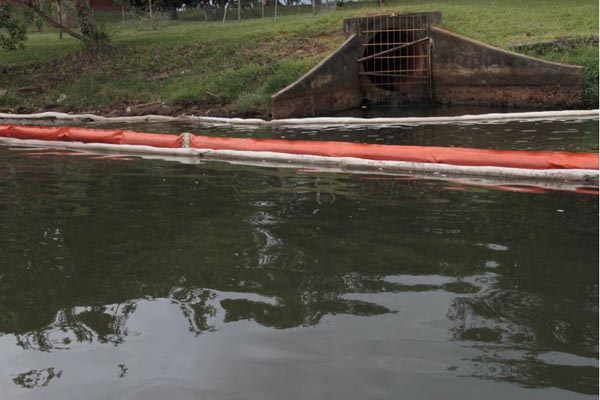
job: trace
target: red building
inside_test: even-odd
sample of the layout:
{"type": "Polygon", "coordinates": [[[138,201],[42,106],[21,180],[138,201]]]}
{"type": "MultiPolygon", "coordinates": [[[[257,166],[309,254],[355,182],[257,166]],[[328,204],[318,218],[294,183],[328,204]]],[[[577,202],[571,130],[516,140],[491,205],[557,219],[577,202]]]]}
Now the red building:
{"type": "Polygon", "coordinates": [[[90,6],[93,10],[112,11],[120,11],[122,6],[114,4],[112,0],[90,0],[90,6]]]}

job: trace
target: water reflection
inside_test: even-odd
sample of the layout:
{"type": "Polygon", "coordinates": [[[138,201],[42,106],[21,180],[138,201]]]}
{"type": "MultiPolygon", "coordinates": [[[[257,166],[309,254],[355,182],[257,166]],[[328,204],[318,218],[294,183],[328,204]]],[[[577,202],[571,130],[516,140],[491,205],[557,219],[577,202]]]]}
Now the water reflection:
{"type": "MultiPolygon", "coordinates": [[[[511,193],[471,187],[445,191],[445,183],[396,179],[367,179],[359,177],[218,165],[193,166],[137,160],[112,161],[50,156],[28,160],[2,148],[0,156],[13,166],[15,179],[0,180],[2,230],[0,234],[0,334],[11,336],[19,348],[44,353],[70,353],[85,346],[102,345],[123,348],[143,339],[148,325],[130,325],[142,304],[151,308],[162,298],[178,309],[192,337],[220,336],[249,322],[270,332],[295,332],[301,327],[320,328],[341,315],[356,323],[366,318],[374,331],[388,325],[390,334],[413,330],[408,314],[426,318],[417,304],[439,298],[437,305],[447,310],[445,321],[438,321],[452,343],[470,349],[442,369],[447,373],[540,388],[554,387],[587,395],[597,390],[598,352],[598,257],[597,198],[568,193],[536,194],[511,193]]],[[[21,369],[12,382],[22,387],[42,387],[57,379],[67,381],[68,367],[21,369]]],[[[134,368],[120,361],[111,363],[111,377],[128,378],[134,368]]],[[[382,356],[403,360],[404,355],[391,347],[382,356]]],[[[158,327],[162,322],[158,316],[146,323],[158,327]]],[[[342,342],[350,332],[336,331],[342,342]]]]}
{"type": "Polygon", "coordinates": [[[126,303],[107,306],[79,307],[60,310],[56,314],[54,322],[48,325],[23,334],[15,334],[17,344],[27,350],[47,351],[69,349],[73,342],[89,342],[110,343],[115,345],[122,344],[128,334],[126,324],[128,316],[136,310],[136,304],[133,300],[126,303]]]}
{"type": "Polygon", "coordinates": [[[590,317],[597,313],[597,309],[582,310],[568,300],[549,299],[515,290],[490,290],[477,297],[455,299],[451,305],[448,316],[456,325],[450,330],[453,340],[468,343],[480,350],[481,354],[471,359],[472,363],[468,371],[469,375],[487,379],[517,383],[531,388],[553,386],[572,391],[594,395],[598,392],[597,367],[598,320],[590,317]],[[554,365],[542,359],[547,352],[552,352],[556,355],[554,365]],[[573,364],[573,354],[577,354],[580,363],[583,359],[584,365],[573,364]]]}
{"type": "Polygon", "coordinates": [[[13,379],[14,383],[24,388],[28,389],[32,389],[38,387],[43,387],[47,386],[55,379],[60,378],[62,374],[62,370],[56,371],[54,367],[37,370],[33,370],[20,374],[13,379]]]}

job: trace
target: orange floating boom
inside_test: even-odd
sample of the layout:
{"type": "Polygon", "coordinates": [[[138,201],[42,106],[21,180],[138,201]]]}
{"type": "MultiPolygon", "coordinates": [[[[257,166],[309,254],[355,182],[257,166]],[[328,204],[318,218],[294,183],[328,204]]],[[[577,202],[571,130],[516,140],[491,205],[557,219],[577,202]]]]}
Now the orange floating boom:
{"type": "Polygon", "coordinates": [[[256,152],[264,152],[331,157],[350,157],[368,160],[447,164],[460,166],[517,168],[541,170],[548,169],[570,169],[599,170],[599,155],[594,153],[555,152],[551,151],[528,151],[418,146],[381,145],[328,141],[311,141],[212,137],[187,134],[176,135],[143,133],[124,130],[106,130],[71,127],[55,127],[8,125],[0,125],[0,137],[35,140],[150,146],[161,148],[188,148],[256,152]]]}
{"type": "Polygon", "coordinates": [[[556,152],[518,151],[420,146],[407,146],[368,144],[330,141],[301,141],[215,137],[195,136],[190,139],[190,147],[220,150],[263,151],[280,153],[301,154],[335,157],[351,157],[371,160],[390,161],[398,161],[422,163],[434,163],[466,166],[488,166],[531,169],[599,169],[598,154],[588,153],[556,152]]]}

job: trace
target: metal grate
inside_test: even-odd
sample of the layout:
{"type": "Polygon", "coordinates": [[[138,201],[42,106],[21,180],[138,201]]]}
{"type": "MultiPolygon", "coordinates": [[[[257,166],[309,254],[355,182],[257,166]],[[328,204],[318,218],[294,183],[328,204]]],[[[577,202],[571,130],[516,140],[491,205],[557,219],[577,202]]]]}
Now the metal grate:
{"type": "Polygon", "coordinates": [[[431,98],[431,40],[429,34],[429,22],[427,14],[413,14],[395,15],[387,15],[373,16],[361,18],[358,25],[359,40],[362,50],[362,57],[357,60],[360,64],[359,74],[380,89],[392,92],[406,91],[407,87],[414,85],[426,85],[431,98]]]}

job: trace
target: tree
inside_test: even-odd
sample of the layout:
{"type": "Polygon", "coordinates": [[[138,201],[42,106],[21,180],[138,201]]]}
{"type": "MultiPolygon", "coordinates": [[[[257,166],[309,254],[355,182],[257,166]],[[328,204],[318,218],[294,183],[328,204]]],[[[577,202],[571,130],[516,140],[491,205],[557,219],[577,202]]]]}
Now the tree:
{"type": "Polygon", "coordinates": [[[164,0],[166,10],[168,11],[171,20],[177,20],[179,19],[177,11],[177,6],[176,8],[175,2],[180,3],[179,1],[169,0],[164,0]]]}
{"type": "MultiPolygon", "coordinates": [[[[63,11],[62,7],[63,3],[63,0],[56,0],[57,9],[58,17],[58,22],[62,25],[64,25],[63,18],[63,11]]],[[[62,27],[59,31],[59,38],[62,39],[63,39],[63,31],[62,27]]]]}
{"type": "Polygon", "coordinates": [[[15,14],[13,5],[9,2],[0,3],[0,48],[13,51],[18,49],[19,47],[23,47],[23,41],[26,40],[26,23],[17,19],[15,14]]]}
{"type": "MultiPolygon", "coordinates": [[[[96,52],[100,50],[108,45],[108,37],[105,33],[98,30],[87,0],[62,0],[63,3],[69,2],[73,2],[77,14],[77,18],[79,26],[79,32],[69,28],[63,23],[61,14],[58,19],[42,8],[41,0],[15,0],[14,2],[18,7],[22,7],[31,11],[49,25],[67,34],[80,41],[85,45],[86,49],[96,52]]],[[[16,8],[9,2],[4,2],[0,4],[0,46],[11,51],[23,46],[23,43],[26,39],[26,25],[16,17],[16,8]],[[6,34],[2,33],[4,31],[8,32],[6,34]]]]}
{"type": "MultiPolygon", "coordinates": [[[[184,4],[184,0],[113,0],[113,3],[123,7],[126,5],[134,9],[147,11],[151,20],[153,20],[155,12],[164,11],[168,14],[170,19],[175,20],[179,19],[177,8],[183,4],[184,4]]],[[[189,6],[190,2],[188,1],[187,5],[189,6]]]]}
{"type": "Polygon", "coordinates": [[[312,6],[313,14],[315,14],[320,13],[321,9],[321,0],[312,0],[312,6]]]}

